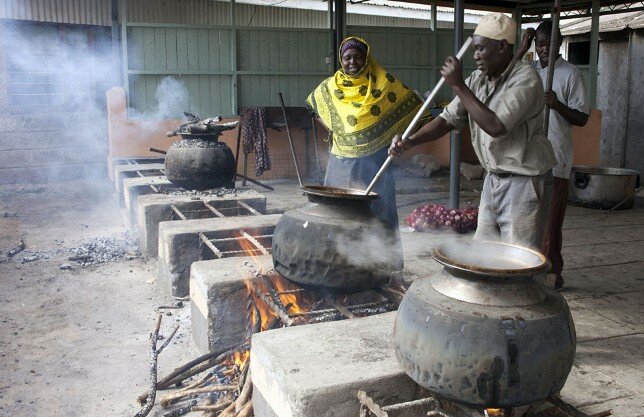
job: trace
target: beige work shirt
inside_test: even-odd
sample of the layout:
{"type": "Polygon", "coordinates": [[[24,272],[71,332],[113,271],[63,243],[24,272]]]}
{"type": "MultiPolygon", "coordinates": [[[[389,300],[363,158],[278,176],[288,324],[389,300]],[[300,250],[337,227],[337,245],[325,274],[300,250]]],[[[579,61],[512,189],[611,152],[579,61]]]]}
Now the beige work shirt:
{"type": "Polygon", "coordinates": [[[505,135],[495,138],[489,135],[472,120],[457,96],[439,115],[459,131],[469,121],[472,144],[481,164],[486,171],[494,173],[509,173],[530,176],[541,175],[551,170],[556,162],[555,156],[550,142],[543,133],[543,123],[544,95],[541,80],[536,71],[526,64],[520,62],[508,67],[496,82],[492,82],[479,70],[474,71],[464,82],[479,99],[495,113],[508,131],[505,135]]]}
{"type": "MultiPolygon", "coordinates": [[[[556,93],[558,100],[568,107],[586,114],[590,114],[584,87],[580,72],[576,67],[559,57],[555,62],[552,90],[556,93]]],[[[569,179],[573,161],[572,125],[560,114],[554,110],[550,110],[548,136],[554,150],[557,162],[553,170],[553,176],[560,178],[569,179]]],[[[539,61],[533,61],[531,65],[541,77],[544,88],[546,84],[548,67],[542,68],[539,61]]]]}

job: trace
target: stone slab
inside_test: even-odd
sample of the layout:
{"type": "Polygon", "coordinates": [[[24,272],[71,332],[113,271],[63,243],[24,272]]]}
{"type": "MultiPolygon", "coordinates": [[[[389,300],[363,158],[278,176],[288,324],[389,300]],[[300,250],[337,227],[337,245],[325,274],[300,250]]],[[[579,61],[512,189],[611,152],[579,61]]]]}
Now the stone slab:
{"type": "Polygon", "coordinates": [[[216,235],[223,237],[232,237],[234,232],[242,228],[252,234],[253,229],[266,228],[274,228],[281,215],[271,215],[187,220],[179,222],[170,221],[159,223],[158,257],[159,269],[157,282],[162,286],[163,290],[170,293],[176,297],[184,297],[189,295],[189,281],[190,267],[193,262],[200,260],[200,244],[199,233],[203,231],[207,236],[216,235]]]}
{"type": "Polygon", "coordinates": [[[569,305],[575,326],[577,338],[578,342],[618,336],[630,334],[634,332],[633,328],[605,317],[592,310],[569,301],[569,305]]]}
{"type": "Polygon", "coordinates": [[[126,178],[145,178],[137,174],[137,171],[144,175],[146,176],[154,176],[163,175],[162,172],[155,175],[146,175],[151,171],[159,171],[165,169],[165,165],[162,163],[149,163],[151,164],[123,165],[119,165],[114,168],[115,180],[115,188],[117,193],[121,193],[123,190],[123,180],[126,178]]]}
{"type": "Polygon", "coordinates": [[[619,324],[627,326],[636,331],[644,332],[644,292],[634,292],[630,293],[625,293],[577,299],[568,301],[570,305],[583,307],[596,313],[619,324]]]}
{"type": "Polygon", "coordinates": [[[568,300],[582,298],[594,297],[631,292],[644,291],[644,261],[619,265],[593,267],[568,270],[564,267],[563,275],[565,280],[565,285],[562,291],[562,295],[568,300]]]}
{"type": "Polygon", "coordinates": [[[562,399],[576,407],[582,407],[587,405],[600,403],[635,394],[635,392],[614,379],[600,372],[588,364],[581,363],[577,359],[572,368],[565,385],[561,392],[562,399]]]}
{"type": "Polygon", "coordinates": [[[139,164],[160,163],[164,163],[166,157],[162,156],[150,156],[146,157],[114,157],[108,159],[108,173],[111,180],[115,181],[116,177],[114,171],[115,167],[122,165],[132,165],[131,162],[135,162],[139,164]]]}
{"type": "Polygon", "coordinates": [[[579,343],[577,347],[576,358],[576,363],[582,364],[618,382],[638,394],[644,400],[644,334],[638,334],[609,338],[579,343]]]}
{"type": "Polygon", "coordinates": [[[378,402],[384,404],[407,401],[418,397],[420,388],[402,371],[395,357],[392,336],[395,312],[357,319],[285,328],[253,334],[250,364],[253,381],[253,403],[256,417],[278,416],[283,417],[355,417],[359,415],[359,403],[356,397],[357,390],[364,390],[378,402]]]}
{"type": "MultiPolygon", "coordinates": [[[[206,202],[217,208],[235,206],[237,201],[242,201],[263,215],[266,210],[266,197],[252,190],[240,190],[235,194],[224,195],[220,197],[216,196],[204,196],[200,197],[190,196],[180,196],[161,194],[152,194],[142,195],[137,198],[137,222],[139,233],[139,249],[145,256],[157,256],[158,250],[158,226],[160,222],[173,220],[173,214],[172,205],[176,205],[180,209],[184,207],[198,206],[202,202],[206,202]]],[[[200,208],[205,208],[202,204],[200,208]]]]}
{"type": "Polygon", "coordinates": [[[190,276],[190,295],[192,340],[200,353],[204,354],[211,351],[243,343],[247,336],[247,298],[248,292],[244,284],[245,280],[252,276],[253,272],[261,269],[267,271],[273,269],[272,256],[268,255],[263,255],[256,257],[237,257],[195,262],[191,265],[190,276]]]}
{"type": "Polygon", "coordinates": [[[143,195],[152,194],[156,192],[149,185],[162,186],[170,186],[173,184],[164,176],[155,176],[151,177],[127,178],[123,180],[124,210],[125,214],[124,222],[126,225],[131,227],[136,225],[137,217],[136,211],[137,209],[137,204],[136,204],[138,196],[143,195]]]}
{"type": "Polygon", "coordinates": [[[562,254],[565,260],[565,267],[567,270],[602,266],[619,265],[635,262],[639,262],[644,261],[644,252],[642,242],[623,242],[618,243],[604,243],[590,244],[572,247],[563,247],[562,254]]]}

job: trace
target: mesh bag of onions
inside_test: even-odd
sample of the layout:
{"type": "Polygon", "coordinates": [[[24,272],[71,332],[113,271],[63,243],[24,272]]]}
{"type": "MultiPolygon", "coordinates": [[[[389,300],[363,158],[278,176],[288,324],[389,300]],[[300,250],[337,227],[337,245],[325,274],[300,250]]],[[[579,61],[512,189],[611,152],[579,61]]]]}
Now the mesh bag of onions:
{"type": "Polygon", "coordinates": [[[457,233],[467,233],[475,230],[477,225],[478,206],[470,206],[460,209],[449,209],[441,204],[428,204],[417,207],[405,220],[412,229],[419,231],[428,231],[431,229],[453,228],[457,233]]]}

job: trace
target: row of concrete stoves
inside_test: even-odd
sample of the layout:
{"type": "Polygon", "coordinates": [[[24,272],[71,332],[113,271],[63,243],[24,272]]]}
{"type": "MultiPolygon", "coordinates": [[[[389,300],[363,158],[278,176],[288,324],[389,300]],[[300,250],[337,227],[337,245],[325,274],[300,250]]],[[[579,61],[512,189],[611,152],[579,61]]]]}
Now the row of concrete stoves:
{"type": "MultiPolygon", "coordinates": [[[[203,353],[242,343],[247,335],[248,293],[245,282],[259,270],[273,270],[270,246],[273,230],[281,214],[266,214],[266,196],[250,190],[215,193],[180,192],[163,176],[163,163],[157,158],[126,158],[112,160],[114,185],[125,224],[139,233],[139,248],[146,257],[158,257],[158,274],[156,282],[162,291],[178,298],[190,297],[192,339],[199,351],[203,353]],[[243,250],[238,249],[241,240],[245,241],[243,250]]],[[[372,398],[383,403],[410,401],[425,394],[403,371],[396,360],[391,339],[395,312],[387,312],[369,317],[276,329],[255,334],[252,339],[251,370],[253,377],[253,403],[256,416],[335,416],[358,417],[360,404],[356,395],[358,390],[366,390],[372,398]]],[[[361,306],[376,304],[372,299],[361,300],[361,306]]]]}

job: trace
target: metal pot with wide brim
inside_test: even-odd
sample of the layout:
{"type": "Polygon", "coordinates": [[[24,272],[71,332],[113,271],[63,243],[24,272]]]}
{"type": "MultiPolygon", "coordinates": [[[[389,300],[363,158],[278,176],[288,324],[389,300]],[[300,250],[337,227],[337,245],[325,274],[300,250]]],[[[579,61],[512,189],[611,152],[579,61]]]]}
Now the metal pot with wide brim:
{"type": "Polygon", "coordinates": [[[569,183],[569,203],[583,207],[609,210],[618,209],[627,209],[633,207],[636,192],[639,187],[639,172],[634,170],[618,168],[579,166],[573,166],[569,183]]]}
{"type": "Polygon", "coordinates": [[[406,293],[399,307],[394,330],[394,347],[398,361],[407,374],[420,385],[439,397],[478,408],[504,408],[536,403],[561,390],[573,365],[576,345],[575,328],[567,303],[560,294],[540,283],[535,277],[545,273],[551,268],[548,260],[538,251],[511,244],[496,242],[469,241],[447,243],[435,248],[433,258],[444,266],[441,272],[429,274],[414,281],[406,293]]]}
{"type": "Polygon", "coordinates": [[[292,281],[304,286],[325,288],[332,291],[345,292],[357,291],[376,287],[388,282],[393,274],[402,270],[403,259],[396,231],[390,227],[382,220],[376,217],[369,205],[370,201],[380,197],[375,193],[365,194],[363,190],[348,189],[311,185],[300,188],[308,196],[308,204],[304,207],[285,212],[280,219],[274,231],[272,247],[274,267],[279,274],[292,281]]]}

